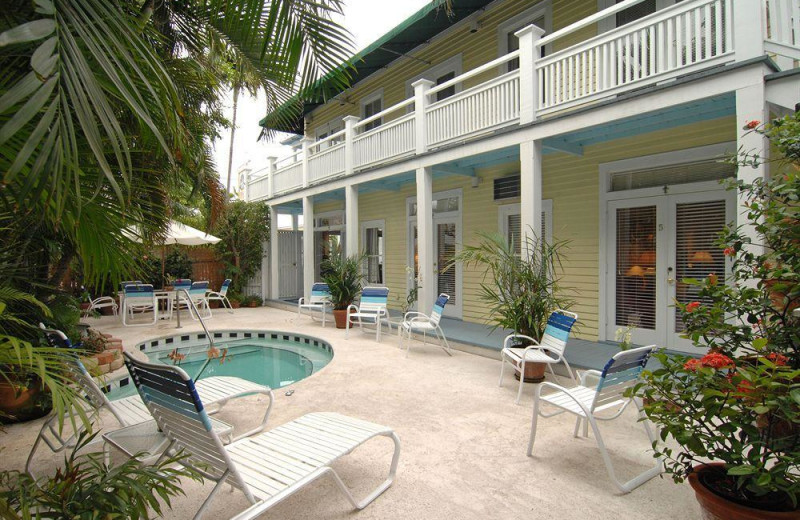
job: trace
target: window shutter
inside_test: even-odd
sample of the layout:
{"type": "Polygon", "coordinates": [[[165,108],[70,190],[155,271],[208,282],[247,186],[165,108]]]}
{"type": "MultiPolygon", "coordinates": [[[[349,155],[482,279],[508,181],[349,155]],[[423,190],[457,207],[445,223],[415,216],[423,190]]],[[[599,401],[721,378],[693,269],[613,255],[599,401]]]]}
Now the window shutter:
{"type": "Polygon", "coordinates": [[[494,179],[494,200],[496,201],[519,198],[521,194],[520,183],[520,174],[508,176],[494,179]]]}

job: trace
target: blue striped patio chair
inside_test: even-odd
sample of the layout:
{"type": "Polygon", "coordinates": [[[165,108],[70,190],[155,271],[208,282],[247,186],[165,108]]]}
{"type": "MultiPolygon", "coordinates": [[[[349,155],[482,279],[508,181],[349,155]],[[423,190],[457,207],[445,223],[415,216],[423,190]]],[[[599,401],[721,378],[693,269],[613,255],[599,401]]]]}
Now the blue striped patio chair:
{"type": "MultiPolygon", "coordinates": [[[[201,317],[201,312],[203,312],[202,318],[208,319],[212,317],[212,312],[206,296],[208,292],[209,282],[207,281],[198,281],[192,283],[188,291],[189,297],[191,301],[194,305],[194,309],[190,313],[192,319],[197,320],[201,317]],[[197,313],[194,312],[195,309],[197,313]]],[[[185,297],[185,293],[180,296],[185,297]]]]}
{"type": "Polygon", "coordinates": [[[520,334],[511,334],[505,338],[503,348],[501,352],[501,370],[499,382],[499,386],[502,386],[504,371],[506,363],[510,364],[520,372],[520,379],[516,401],[518,405],[522,393],[526,363],[545,363],[550,371],[555,375],[552,365],[559,363],[564,364],[570,377],[574,378],[573,373],[564,355],[571,330],[578,318],[577,314],[559,309],[550,314],[541,342],[537,342],[534,338],[520,334]]]}
{"type": "Polygon", "coordinates": [[[359,305],[351,304],[347,310],[347,315],[345,336],[347,339],[351,326],[356,322],[363,331],[363,324],[375,325],[376,331],[376,341],[380,342],[381,336],[381,327],[382,321],[388,317],[388,313],[387,309],[389,289],[385,287],[366,287],[362,289],[359,305]]]}
{"type": "Polygon", "coordinates": [[[530,437],[526,455],[531,456],[535,439],[539,416],[548,417],[567,412],[577,416],[573,435],[577,438],[583,421],[583,435],[588,438],[588,427],[591,427],[602,456],[609,477],[618,490],[627,493],[654,477],[660,474],[663,469],[663,461],[659,458],[654,466],[624,483],[620,482],[617,476],[597,424],[597,420],[612,420],[620,417],[632,400],[639,411],[639,422],[644,425],[651,447],[658,437],[645,418],[638,399],[625,396],[624,392],[637,383],[650,356],[656,347],[652,345],[616,353],[607,363],[602,371],[590,370],[582,373],[580,384],[568,389],[549,382],[542,382],[536,389],[530,437]],[[542,402],[557,408],[554,412],[545,413],[539,408],[542,402]],[[587,386],[588,378],[599,379],[596,386],[587,386]],[[543,389],[551,388],[556,391],[542,396],[543,389]]]}
{"type": "Polygon", "coordinates": [[[122,321],[125,326],[140,325],[151,325],[155,324],[158,318],[155,295],[152,284],[129,284],[124,286],[124,295],[122,313],[122,321]],[[134,317],[136,313],[143,314],[148,312],[152,312],[152,318],[138,323],[134,323],[134,317]]]}
{"type": "Polygon", "coordinates": [[[355,509],[363,509],[393,484],[400,453],[399,440],[391,428],[334,413],[311,413],[256,436],[243,438],[224,446],[213,428],[193,380],[179,367],[138,361],[125,352],[125,362],[140,395],[169,443],[166,453],[182,450],[185,457],[180,464],[200,470],[203,476],[217,483],[194,517],[199,520],[218,492],[227,483],[243,492],[251,507],[234,517],[239,520],[256,518],[284,499],[323,476],[330,475],[355,509]],[[388,477],[360,502],[356,500],[330,465],[377,435],[392,438],[395,446],[388,477]]]}
{"type": "Polygon", "coordinates": [[[228,312],[233,313],[233,309],[231,304],[227,297],[227,292],[232,281],[231,279],[225,279],[221,286],[219,291],[208,291],[206,294],[206,299],[208,302],[215,301],[219,301],[221,306],[228,309],[228,312]]]}
{"type": "Polygon", "coordinates": [[[435,333],[442,347],[448,355],[452,356],[451,350],[444,333],[440,325],[440,321],[445,307],[449,300],[449,295],[442,293],[438,297],[434,304],[433,310],[430,316],[420,312],[412,311],[406,313],[400,327],[400,332],[406,334],[407,346],[406,357],[408,356],[410,349],[412,333],[422,333],[423,337],[423,345],[427,345],[427,334],[431,332],[435,333]]]}
{"type": "Polygon", "coordinates": [[[317,282],[312,285],[311,296],[307,301],[304,296],[298,299],[298,315],[303,314],[303,311],[309,311],[309,315],[314,319],[317,312],[321,313],[321,321],[324,328],[328,309],[333,307],[330,301],[330,290],[326,283],[317,282]]]}

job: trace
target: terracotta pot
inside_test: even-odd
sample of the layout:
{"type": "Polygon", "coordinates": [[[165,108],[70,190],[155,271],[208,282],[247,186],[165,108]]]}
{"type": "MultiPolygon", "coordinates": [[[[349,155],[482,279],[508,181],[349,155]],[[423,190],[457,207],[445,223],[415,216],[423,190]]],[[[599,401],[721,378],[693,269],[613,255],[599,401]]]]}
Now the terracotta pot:
{"type": "Polygon", "coordinates": [[[0,421],[6,423],[24,421],[40,417],[48,412],[48,409],[36,406],[42,391],[41,385],[35,384],[27,388],[23,388],[10,384],[3,380],[0,384],[0,412],[5,415],[0,415],[0,421]]]}
{"type": "Polygon", "coordinates": [[[81,302],[80,305],[80,309],[82,313],[90,308],[91,304],[88,302],[81,302]]]}
{"type": "MultiPolygon", "coordinates": [[[[529,362],[525,364],[524,382],[529,383],[541,383],[545,378],[545,373],[547,365],[544,363],[535,363],[529,362]]],[[[515,370],[515,377],[518,381],[520,377],[519,370],[515,370]]]]}
{"type": "Polygon", "coordinates": [[[706,465],[694,466],[693,471],[688,477],[689,483],[695,491],[696,497],[701,507],[703,520],[769,520],[798,519],[798,511],[776,512],[752,508],[737,503],[727,499],[708,488],[705,481],[709,473],[725,468],[723,463],[711,463],[706,465]]]}
{"type": "Polygon", "coordinates": [[[234,309],[239,309],[241,305],[242,304],[238,301],[234,300],[230,300],[231,306],[234,309]]]}
{"type": "Polygon", "coordinates": [[[336,328],[341,329],[346,329],[347,314],[347,309],[339,310],[334,309],[333,312],[336,328]]]}
{"type": "Polygon", "coordinates": [[[256,308],[258,306],[256,302],[249,302],[248,305],[248,307],[252,308],[256,308]]]}

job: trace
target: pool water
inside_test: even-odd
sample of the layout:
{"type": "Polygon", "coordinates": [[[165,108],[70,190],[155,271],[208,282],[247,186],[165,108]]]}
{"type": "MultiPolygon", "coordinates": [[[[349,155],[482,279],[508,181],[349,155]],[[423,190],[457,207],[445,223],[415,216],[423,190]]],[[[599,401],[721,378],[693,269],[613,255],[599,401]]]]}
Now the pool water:
{"type": "MultiPolygon", "coordinates": [[[[231,376],[238,377],[276,389],[306,378],[326,365],[332,357],[332,352],[313,346],[278,340],[249,338],[237,341],[216,342],[216,346],[220,353],[220,357],[209,359],[207,353],[207,344],[183,347],[176,349],[181,353],[187,356],[177,364],[191,377],[196,380],[217,376],[231,376]],[[226,348],[225,360],[220,359],[226,348]]],[[[132,383],[109,391],[107,397],[112,400],[134,395],[137,391],[132,383]]],[[[170,349],[147,354],[151,362],[167,364],[175,364],[169,357],[170,349]]]]}

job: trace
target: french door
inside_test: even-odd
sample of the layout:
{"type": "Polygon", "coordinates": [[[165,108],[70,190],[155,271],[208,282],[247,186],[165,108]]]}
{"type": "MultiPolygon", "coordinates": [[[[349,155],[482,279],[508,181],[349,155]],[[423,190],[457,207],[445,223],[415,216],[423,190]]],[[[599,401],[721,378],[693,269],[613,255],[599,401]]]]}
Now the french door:
{"type": "MultiPolygon", "coordinates": [[[[436,289],[435,297],[442,293],[447,293],[450,297],[443,314],[450,317],[461,318],[463,306],[461,290],[462,280],[462,268],[461,263],[450,265],[457,251],[457,244],[461,244],[461,231],[458,219],[449,217],[434,217],[433,221],[434,237],[434,249],[433,253],[434,265],[434,282],[436,289]]],[[[413,237],[413,242],[409,252],[412,257],[415,276],[418,272],[418,241],[416,222],[411,221],[410,225],[409,236],[413,237]]]]}
{"type": "Polygon", "coordinates": [[[631,327],[633,335],[632,342],[639,344],[653,344],[675,350],[691,352],[693,348],[690,341],[680,337],[684,328],[674,302],[686,303],[699,300],[697,288],[683,281],[690,278],[701,279],[713,273],[722,281],[726,278],[727,265],[722,251],[716,244],[717,237],[727,223],[735,219],[735,199],[732,193],[721,190],[704,192],[674,194],[609,201],[607,213],[607,265],[606,338],[614,339],[617,331],[631,327]]]}

